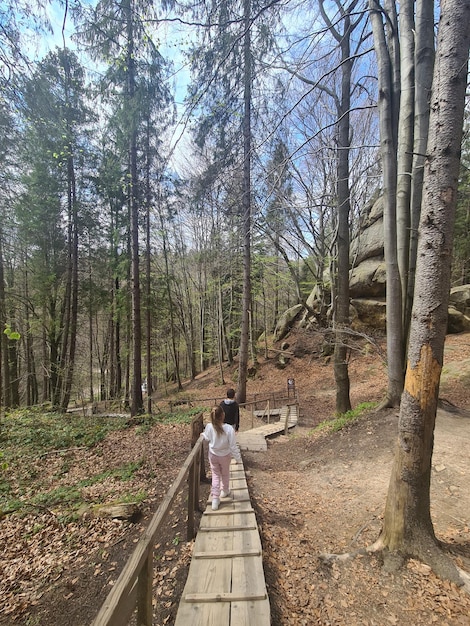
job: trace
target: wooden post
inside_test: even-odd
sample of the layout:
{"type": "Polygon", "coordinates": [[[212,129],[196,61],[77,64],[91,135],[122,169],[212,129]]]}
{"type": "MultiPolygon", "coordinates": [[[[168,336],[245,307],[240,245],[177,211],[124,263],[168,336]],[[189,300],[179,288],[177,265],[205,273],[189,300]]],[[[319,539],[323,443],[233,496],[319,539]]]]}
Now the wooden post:
{"type": "Polygon", "coordinates": [[[187,516],[187,541],[191,541],[195,535],[194,515],[195,505],[195,487],[196,477],[197,463],[193,462],[190,467],[188,477],[188,493],[187,516]]]}
{"type": "Polygon", "coordinates": [[[268,398],[267,405],[267,422],[269,425],[270,421],[270,401],[268,398]]]}
{"type": "Polygon", "coordinates": [[[141,626],[152,626],[153,620],[152,595],[153,573],[153,546],[150,544],[148,551],[147,557],[138,577],[137,604],[137,623],[141,626]]]}
{"type": "MultiPolygon", "coordinates": [[[[201,434],[204,430],[203,417],[203,413],[197,414],[199,415],[194,416],[191,422],[191,448],[193,448],[199,439],[201,434]]],[[[200,481],[206,481],[205,460],[202,453],[200,464],[200,481]]]]}
{"type": "Polygon", "coordinates": [[[288,433],[288,427],[290,411],[290,407],[288,404],[285,420],[285,435],[289,434],[288,433]]]}
{"type": "Polygon", "coordinates": [[[202,445],[199,454],[196,456],[195,461],[194,486],[195,501],[194,506],[194,510],[199,510],[199,494],[200,476],[201,472],[200,470],[201,464],[204,460],[203,455],[203,448],[202,445]]]}

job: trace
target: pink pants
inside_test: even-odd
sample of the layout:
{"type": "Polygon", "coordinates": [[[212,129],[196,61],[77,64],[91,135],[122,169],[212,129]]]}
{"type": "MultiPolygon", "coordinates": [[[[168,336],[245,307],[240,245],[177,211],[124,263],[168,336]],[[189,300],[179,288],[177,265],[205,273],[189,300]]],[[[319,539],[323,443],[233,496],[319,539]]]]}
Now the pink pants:
{"type": "Polygon", "coordinates": [[[211,494],[213,498],[219,498],[221,489],[227,492],[229,491],[230,469],[231,455],[219,456],[212,454],[210,451],[208,455],[212,476],[212,481],[211,494]]]}

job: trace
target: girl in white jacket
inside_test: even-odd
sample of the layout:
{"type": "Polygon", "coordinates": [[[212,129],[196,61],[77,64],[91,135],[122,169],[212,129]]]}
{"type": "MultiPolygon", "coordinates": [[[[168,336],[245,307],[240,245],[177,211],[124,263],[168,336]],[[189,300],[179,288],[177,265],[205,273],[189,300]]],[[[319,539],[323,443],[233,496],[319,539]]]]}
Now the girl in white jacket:
{"type": "Polygon", "coordinates": [[[230,464],[232,456],[239,463],[241,463],[241,458],[239,450],[236,444],[236,438],[234,428],[229,424],[224,423],[225,414],[221,406],[217,406],[212,409],[211,414],[211,423],[207,424],[202,435],[209,443],[209,449],[208,454],[212,477],[212,485],[211,489],[212,501],[212,510],[218,510],[220,502],[220,497],[227,497],[230,493],[229,485],[230,471],[230,464]]]}

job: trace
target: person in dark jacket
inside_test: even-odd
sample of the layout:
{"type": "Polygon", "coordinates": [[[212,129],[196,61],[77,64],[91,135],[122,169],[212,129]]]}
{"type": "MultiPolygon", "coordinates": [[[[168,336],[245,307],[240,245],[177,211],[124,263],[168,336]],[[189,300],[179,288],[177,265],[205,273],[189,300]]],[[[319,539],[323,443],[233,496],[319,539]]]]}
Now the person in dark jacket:
{"type": "Polygon", "coordinates": [[[235,399],[235,389],[229,388],[226,393],[226,398],[222,401],[220,405],[224,411],[225,417],[224,422],[233,426],[236,432],[239,430],[239,423],[240,419],[239,410],[239,406],[235,399]]]}

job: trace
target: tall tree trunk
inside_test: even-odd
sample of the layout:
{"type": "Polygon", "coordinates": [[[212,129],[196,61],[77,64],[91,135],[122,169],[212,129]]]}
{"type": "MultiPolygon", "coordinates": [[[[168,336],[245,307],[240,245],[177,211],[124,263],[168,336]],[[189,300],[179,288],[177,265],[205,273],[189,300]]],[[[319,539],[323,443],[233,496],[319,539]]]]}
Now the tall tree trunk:
{"type": "Polygon", "coordinates": [[[350,394],[350,386],[347,357],[347,337],[343,329],[349,326],[349,251],[350,247],[349,224],[350,207],[349,170],[350,128],[351,75],[353,62],[350,55],[351,19],[349,13],[343,16],[344,23],[342,35],[329,23],[330,30],[340,43],[341,53],[341,95],[338,104],[338,133],[337,166],[337,201],[338,207],[337,252],[337,288],[334,321],[335,337],[334,368],[336,387],[336,411],[341,414],[351,409],[350,394]]]}
{"type": "MultiPolygon", "coordinates": [[[[130,186],[129,193],[131,220],[131,269],[132,291],[132,332],[133,346],[131,398],[130,408],[132,416],[143,412],[142,382],[142,348],[141,303],[140,274],[139,234],[139,204],[137,158],[137,131],[136,126],[137,122],[134,118],[131,123],[129,142],[130,186]]],[[[133,29],[132,0],[129,1],[127,20],[127,69],[129,106],[135,106],[134,100],[136,88],[135,81],[134,34],[133,29]]]]}
{"type": "Polygon", "coordinates": [[[8,357],[8,340],[6,335],[3,331],[7,322],[5,294],[4,269],[3,248],[3,234],[0,228],[0,358],[0,406],[10,407],[10,383],[8,357]]]}
{"type": "Polygon", "coordinates": [[[225,385],[224,374],[223,370],[224,352],[224,322],[223,313],[222,290],[221,281],[220,283],[220,276],[217,282],[217,318],[218,322],[217,329],[217,336],[218,358],[219,367],[220,375],[220,381],[222,385],[225,385]]]}
{"type": "MultiPolygon", "coordinates": [[[[56,335],[57,339],[57,348],[56,379],[53,388],[53,405],[55,409],[62,410],[62,403],[64,396],[66,376],[67,377],[69,347],[71,339],[71,326],[73,266],[72,251],[73,227],[70,184],[70,177],[68,177],[68,181],[67,199],[68,203],[67,210],[68,217],[67,228],[67,265],[65,275],[65,285],[64,296],[60,316],[59,331],[56,335]]],[[[50,317],[56,323],[55,316],[50,317]]],[[[68,169],[66,174],[70,175],[68,169]]]]}
{"type": "Polygon", "coordinates": [[[151,194],[151,182],[150,184],[151,172],[150,141],[150,126],[147,122],[146,145],[146,198],[145,215],[146,219],[145,226],[146,230],[145,235],[146,254],[145,259],[145,294],[146,298],[145,307],[146,343],[146,378],[147,400],[147,413],[151,415],[152,411],[153,378],[152,373],[152,317],[151,313],[152,309],[151,286],[151,246],[150,211],[152,195],[151,194]]]}
{"type": "Polygon", "coordinates": [[[243,283],[241,329],[239,353],[239,369],[238,374],[237,397],[239,403],[244,403],[246,399],[246,390],[249,348],[250,313],[251,303],[251,96],[252,74],[251,47],[251,39],[250,35],[251,21],[250,9],[251,5],[250,0],[244,0],[244,106],[243,129],[243,186],[242,209],[243,257],[243,283]]]}
{"type": "Polygon", "coordinates": [[[94,359],[93,330],[93,291],[92,274],[91,251],[91,243],[89,240],[88,253],[88,267],[89,273],[88,277],[89,287],[88,327],[89,336],[88,338],[89,354],[89,394],[90,402],[93,404],[95,400],[94,393],[94,373],[93,369],[94,359]]]}
{"type": "Polygon", "coordinates": [[[397,257],[401,286],[403,309],[403,327],[405,327],[409,269],[411,184],[412,178],[413,147],[415,88],[415,66],[414,51],[415,47],[414,0],[405,0],[400,3],[399,23],[400,27],[400,50],[401,88],[397,154],[397,196],[396,200],[397,230],[397,257]]]}
{"type": "MultiPolygon", "coordinates": [[[[47,331],[44,324],[42,335],[42,357],[43,365],[42,369],[43,373],[42,382],[42,402],[48,402],[51,397],[51,364],[50,353],[47,348],[47,331]]],[[[43,310],[42,318],[46,320],[46,308],[44,305],[43,310]]]]}
{"type": "Polygon", "coordinates": [[[167,243],[163,221],[161,216],[161,226],[163,234],[163,250],[165,266],[166,280],[166,287],[169,311],[170,331],[170,339],[172,350],[172,355],[174,367],[174,373],[178,391],[183,389],[180,372],[179,354],[176,337],[176,329],[174,317],[174,307],[170,282],[170,273],[169,258],[167,243]]]}
{"type": "Polygon", "coordinates": [[[379,96],[378,101],[381,151],[384,186],[384,247],[387,281],[386,301],[387,313],[387,338],[388,382],[387,396],[382,405],[393,406],[399,405],[404,379],[404,358],[401,287],[397,255],[397,225],[396,221],[397,169],[397,123],[399,107],[399,85],[396,78],[398,60],[397,56],[398,38],[396,27],[396,6],[391,7],[392,15],[388,14],[385,27],[382,18],[382,10],[377,0],[369,0],[373,33],[378,65],[378,82],[379,96]],[[388,30],[387,38],[384,29],[388,30]]]}
{"type": "Polygon", "coordinates": [[[430,100],[433,73],[435,36],[434,31],[434,3],[427,0],[417,0],[416,7],[416,25],[414,33],[415,41],[415,102],[414,137],[410,215],[409,267],[409,271],[405,307],[405,337],[408,336],[413,298],[417,251],[418,231],[422,199],[424,167],[429,128],[430,100]]]}
{"type": "Polygon", "coordinates": [[[121,330],[122,308],[121,285],[119,277],[117,274],[119,263],[119,254],[115,239],[115,233],[117,229],[118,219],[118,208],[111,208],[110,248],[112,257],[111,264],[113,271],[111,278],[111,308],[109,322],[109,380],[107,396],[112,399],[120,398],[122,393],[123,379],[121,345],[121,330]]]}
{"type": "MultiPolygon", "coordinates": [[[[63,393],[61,403],[61,411],[66,412],[70,400],[75,364],[76,338],[77,332],[78,306],[78,220],[76,190],[76,183],[73,157],[70,155],[67,161],[69,186],[68,193],[70,209],[71,231],[70,253],[71,257],[70,316],[68,350],[66,358],[66,368],[63,393]]],[[[73,149],[69,147],[70,152],[73,149]]]]}
{"type": "Polygon", "coordinates": [[[27,378],[26,383],[26,400],[27,406],[31,406],[36,405],[39,401],[38,384],[36,374],[33,346],[33,337],[30,326],[30,313],[29,276],[27,264],[28,261],[25,254],[24,267],[25,267],[24,280],[25,303],[24,307],[25,327],[26,340],[25,338],[26,364],[26,374],[27,378]]]}
{"type": "Polygon", "coordinates": [[[451,263],[456,204],[470,41],[470,0],[442,0],[435,69],[433,78],[428,148],[424,177],[424,189],[419,230],[416,281],[405,384],[400,410],[398,439],[385,510],[383,531],[376,546],[408,556],[414,556],[429,564],[440,576],[461,584],[460,577],[452,561],[443,555],[435,536],[430,513],[430,492],[431,468],[435,422],[447,324],[451,273],[451,263]]]}

